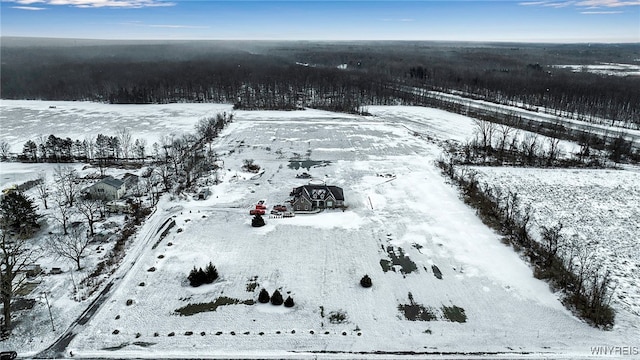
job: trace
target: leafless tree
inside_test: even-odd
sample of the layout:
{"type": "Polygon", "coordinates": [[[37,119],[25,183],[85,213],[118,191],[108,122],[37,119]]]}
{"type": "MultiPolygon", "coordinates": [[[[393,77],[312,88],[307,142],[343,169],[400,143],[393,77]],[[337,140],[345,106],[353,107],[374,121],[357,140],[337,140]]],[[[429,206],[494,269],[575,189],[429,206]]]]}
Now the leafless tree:
{"type": "Polygon", "coordinates": [[[474,123],[475,127],[474,132],[481,142],[483,149],[488,150],[491,148],[492,141],[493,135],[496,129],[496,124],[492,122],[484,120],[474,119],[474,123]]]}
{"type": "Polygon", "coordinates": [[[583,244],[583,245],[578,248],[577,257],[578,262],[577,265],[577,272],[578,282],[577,284],[578,288],[576,289],[578,294],[584,294],[586,289],[585,290],[586,281],[589,275],[592,270],[594,262],[594,252],[583,244]]]}
{"type": "Polygon", "coordinates": [[[68,226],[73,209],[72,207],[68,206],[68,203],[63,195],[56,193],[54,196],[54,204],[55,210],[51,213],[53,217],[62,227],[64,235],[68,235],[68,226]]]}
{"type": "Polygon", "coordinates": [[[73,206],[74,201],[78,194],[80,190],[79,177],[77,171],[69,166],[63,167],[56,167],[54,175],[54,179],[56,183],[57,191],[59,194],[63,196],[66,202],[69,207],[73,206]]]}
{"type": "Polygon", "coordinates": [[[535,158],[539,149],[538,135],[534,133],[527,133],[524,137],[520,145],[522,150],[526,157],[529,164],[532,165],[535,158]]]}
{"type": "Polygon", "coordinates": [[[3,139],[4,140],[0,140],[0,158],[3,160],[7,160],[9,156],[10,152],[10,145],[7,141],[3,139]]]}
{"type": "Polygon", "coordinates": [[[3,223],[0,227],[0,294],[4,310],[3,314],[4,318],[4,322],[3,327],[6,331],[10,331],[12,325],[11,314],[11,303],[16,292],[27,278],[18,276],[19,273],[24,271],[36,262],[39,257],[39,252],[37,248],[31,246],[31,242],[28,239],[11,236],[3,223]]]}
{"type": "Polygon", "coordinates": [[[547,159],[547,165],[549,166],[557,159],[560,154],[559,144],[560,140],[561,139],[555,138],[550,138],[548,139],[549,145],[549,147],[547,159]]]}
{"type": "Polygon", "coordinates": [[[45,209],[48,209],[48,205],[47,200],[48,199],[50,195],[50,191],[47,186],[47,181],[46,174],[47,173],[43,172],[39,174],[35,188],[38,196],[41,200],[45,209]]]}
{"type": "Polygon", "coordinates": [[[76,207],[79,212],[84,216],[87,221],[89,229],[90,236],[94,236],[94,226],[95,222],[99,219],[101,211],[100,210],[102,206],[102,200],[89,197],[80,197],[76,202],[76,207]]]}
{"type": "Polygon", "coordinates": [[[134,156],[142,160],[144,160],[146,156],[146,148],[147,142],[144,138],[140,138],[135,140],[133,148],[134,156]]]}
{"type": "Polygon", "coordinates": [[[47,245],[56,255],[65,258],[74,262],[78,270],[81,270],[81,260],[85,252],[89,245],[90,239],[83,226],[78,226],[71,229],[68,234],[54,234],[47,239],[47,245]]]}
{"type": "Polygon", "coordinates": [[[92,136],[86,136],[82,144],[83,144],[83,151],[84,151],[87,158],[88,159],[94,159],[95,141],[94,137],[92,136]]]}
{"type": "Polygon", "coordinates": [[[132,137],[131,133],[129,129],[125,127],[121,128],[117,131],[117,137],[119,141],[119,143],[122,149],[124,158],[127,159],[129,158],[129,153],[132,147],[132,137]]]}
{"type": "Polygon", "coordinates": [[[543,244],[546,253],[546,257],[545,261],[547,266],[549,266],[553,260],[557,257],[559,249],[564,246],[564,238],[561,232],[563,225],[559,223],[551,227],[543,226],[541,228],[543,244]]]}
{"type": "Polygon", "coordinates": [[[506,148],[508,139],[511,134],[515,131],[514,128],[511,127],[507,125],[501,124],[498,128],[499,137],[498,140],[498,148],[500,160],[504,159],[504,152],[506,148]]]}

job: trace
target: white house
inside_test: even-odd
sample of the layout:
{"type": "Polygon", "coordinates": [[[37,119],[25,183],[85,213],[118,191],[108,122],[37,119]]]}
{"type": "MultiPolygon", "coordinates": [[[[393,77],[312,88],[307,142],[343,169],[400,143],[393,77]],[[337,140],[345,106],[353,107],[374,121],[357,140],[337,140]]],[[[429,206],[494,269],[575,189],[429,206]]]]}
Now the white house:
{"type": "Polygon", "coordinates": [[[111,177],[106,177],[95,184],[91,186],[87,189],[89,194],[93,198],[108,200],[115,200],[120,199],[124,195],[126,191],[126,187],[125,183],[121,180],[115,179],[111,177]]]}

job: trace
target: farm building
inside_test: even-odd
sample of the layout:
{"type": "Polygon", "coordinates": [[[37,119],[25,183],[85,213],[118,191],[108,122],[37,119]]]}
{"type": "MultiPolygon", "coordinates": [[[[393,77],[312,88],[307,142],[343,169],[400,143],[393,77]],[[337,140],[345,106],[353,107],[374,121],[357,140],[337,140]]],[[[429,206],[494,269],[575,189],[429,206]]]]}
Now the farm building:
{"type": "Polygon", "coordinates": [[[291,202],[293,209],[299,211],[308,211],[318,209],[333,208],[342,207],[344,204],[344,197],[342,188],[336,186],[320,185],[314,185],[310,184],[294,188],[290,195],[294,197],[291,202]]]}
{"type": "Polygon", "coordinates": [[[86,189],[88,193],[92,198],[108,200],[116,200],[121,198],[125,194],[126,188],[125,183],[121,180],[115,179],[111,177],[106,177],[95,184],[86,189]]]}

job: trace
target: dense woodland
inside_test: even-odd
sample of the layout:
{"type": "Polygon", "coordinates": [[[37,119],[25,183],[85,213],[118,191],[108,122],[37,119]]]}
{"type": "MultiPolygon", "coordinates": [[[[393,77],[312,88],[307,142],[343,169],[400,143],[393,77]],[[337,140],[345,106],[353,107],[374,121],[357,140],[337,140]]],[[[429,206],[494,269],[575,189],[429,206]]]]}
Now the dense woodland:
{"type": "Polygon", "coordinates": [[[475,43],[400,42],[343,42],[333,43],[287,42],[235,42],[213,41],[171,42],[101,42],[82,40],[47,41],[12,38],[2,40],[1,97],[7,99],[86,100],[119,103],[219,102],[235,104],[238,108],[257,109],[290,109],[310,107],[349,112],[363,112],[369,104],[421,104],[422,99],[397,90],[398,83],[443,91],[460,91],[474,97],[504,103],[524,103],[582,115],[587,120],[612,119],[628,127],[640,127],[640,76],[609,76],[558,68],[552,65],[614,63],[636,64],[640,54],[640,44],[618,45],[485,44],[475,43]]]}

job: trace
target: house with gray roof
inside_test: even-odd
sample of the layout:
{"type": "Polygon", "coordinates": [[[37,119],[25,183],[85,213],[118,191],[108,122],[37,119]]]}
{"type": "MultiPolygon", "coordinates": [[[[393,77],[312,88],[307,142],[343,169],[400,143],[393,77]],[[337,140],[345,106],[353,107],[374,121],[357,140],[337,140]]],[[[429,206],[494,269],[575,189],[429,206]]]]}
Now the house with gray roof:
{"type": "Polygon", "coordinates": [[[126,186],[124,181],[111,177],[107,177],[86,189],[88,193],[92,198],[98,199],[107,200],[107,201],[120,199],[124,195],[126,191],[126,186]]]}
{"type": "Polygon", "coordinates": [[[290,194],[293,198],[291,202],[294,211],[308,211],[329,208],[340,208],[344,206],[344,196],[342,188],[335,186],[309,184],[295,188],[293,190],[290,194]]]}

